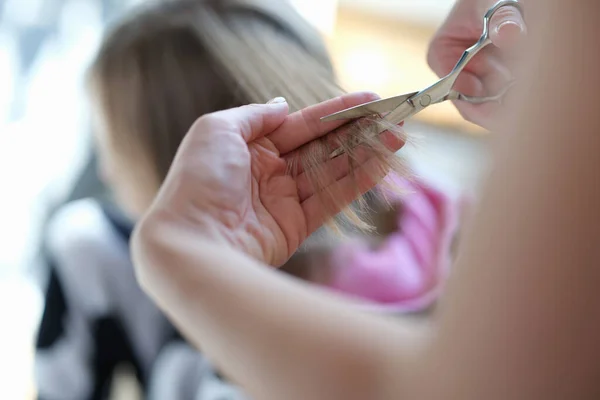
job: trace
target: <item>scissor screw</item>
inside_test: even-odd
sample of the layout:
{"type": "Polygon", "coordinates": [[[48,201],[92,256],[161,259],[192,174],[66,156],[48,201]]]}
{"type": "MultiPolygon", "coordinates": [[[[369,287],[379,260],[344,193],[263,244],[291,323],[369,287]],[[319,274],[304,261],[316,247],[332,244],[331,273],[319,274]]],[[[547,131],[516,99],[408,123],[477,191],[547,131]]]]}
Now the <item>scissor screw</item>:
{"type": "Polygon", "coordinates": [[[426,107],[430,105],[431,103],[431,97],[428,95],[424,95],[419,101],[420,105],[424,107],[426,107]]]}

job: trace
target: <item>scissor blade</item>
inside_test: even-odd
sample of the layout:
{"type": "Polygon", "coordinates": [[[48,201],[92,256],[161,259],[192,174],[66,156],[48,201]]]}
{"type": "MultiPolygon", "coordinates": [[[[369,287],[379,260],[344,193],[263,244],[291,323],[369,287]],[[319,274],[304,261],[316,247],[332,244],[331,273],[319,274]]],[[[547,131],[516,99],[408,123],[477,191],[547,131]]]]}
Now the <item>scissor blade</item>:
{"type": "Polygon", "coordinates": [[[321,122],[328,122],[337,120],[354,119],[377,114],[381,114],[389,112],[395,109],[418,92],[414,92],[406,94],[378,100],[356,106],[321,118],[321,122]]]}
{"type": "Polygon", "coordinates": [[[407,101],[386,115],[384,119],[391,123],[395,125],[399,124],[418,112],[416,108],[409,102],[407,101]]]}

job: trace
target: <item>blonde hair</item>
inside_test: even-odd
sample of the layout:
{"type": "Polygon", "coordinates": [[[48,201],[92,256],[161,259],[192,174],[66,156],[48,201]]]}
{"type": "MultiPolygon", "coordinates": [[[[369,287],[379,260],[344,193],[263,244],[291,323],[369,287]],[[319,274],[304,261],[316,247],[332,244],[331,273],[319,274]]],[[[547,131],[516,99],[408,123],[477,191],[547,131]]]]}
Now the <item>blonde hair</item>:
{"type": "MultiPolygon", "coordinates": [[[[90,69],[90,84],[115,150],[127,157],[141,157],[157,179],[158,186],[165,177],[181,141],[193,122],[203,114],[251,103],[263,103],[277,96],[285,97],[292,112],[345,93],[337,84],[326,49],[319,35],[287,2],[266,0],[163,0],[146,4],[124,19],[108,33],[90,69]]],[[[322,196],[330,196],[328,204],[335,200],[327,189],[329,184],[324,178],[322,163],[336,147],[343,148],[349,163],[355,163],[357,149],[350,144],[360,139],[364,146],[375,150],[378,161],[377,169],[369,172],[377,182],[391,169],[402,170],[402,164],[380,141],[377,134],[385,128],[399,135],[400,130],[376,118],[346,126],[343,138],[334,143],[329,140],[318,140],[302,148],[290,163],[289,173],[295,174],[299,165],[306,171],[315,187],[322,196]]],[[[355,226],[368,230],[371,226],[359,212],[366,209],[363,200],[358,206],[346,209],[341,215],[355,226]]]]}

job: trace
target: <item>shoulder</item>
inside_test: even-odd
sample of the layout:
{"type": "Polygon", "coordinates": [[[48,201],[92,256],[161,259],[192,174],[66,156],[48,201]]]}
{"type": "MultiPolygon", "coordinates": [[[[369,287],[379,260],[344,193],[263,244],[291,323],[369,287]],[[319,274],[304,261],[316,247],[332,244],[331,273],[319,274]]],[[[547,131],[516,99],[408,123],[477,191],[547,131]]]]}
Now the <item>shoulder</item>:
{"type": "Polygon", "coordinates": [[[108,249],[120,244],[125,244],[119,239],[99,203],[92,199],[82,199],[67,204],[57,210],[50,220],[45,240],[50,254],[55,257],[62,258],[71,254],[88,255],[99,254],[108,249]]]}

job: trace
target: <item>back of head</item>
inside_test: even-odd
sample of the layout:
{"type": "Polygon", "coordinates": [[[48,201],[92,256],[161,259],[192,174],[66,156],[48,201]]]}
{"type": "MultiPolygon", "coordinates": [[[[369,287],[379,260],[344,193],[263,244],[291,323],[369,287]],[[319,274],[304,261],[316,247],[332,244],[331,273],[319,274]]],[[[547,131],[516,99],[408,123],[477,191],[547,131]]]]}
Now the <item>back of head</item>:
{"type": "Polygon", "coordinates": [[[156,189],[165,176],[183,137],[195,120],[203,114],[250,103],[263,103],[274,97],[285,96],[293,111],[338,95],[342,92],[336,85],[329,59],[318,33],[285,1],[259,0],[162,0],[145,4],[113,28],[106,37],[90,71],[91,87],[103,131],[115,160],[134,161],[137,166],[151,171],[156,189]]]}
{"type": "MultiPolygon", "coordinates": [[[[251,103],[264,103],[277,96],[285,96],[292,112],[344,93],[336,83],[332,67],[320,35],[284,0],[154,0],[145,4],[119,23],[108,33],[90,70],[90,82],[98,117],[100,165],[104,165],[108,181],[122,207],[135,217],[146,210],[166,175],[182,139],[195,120],[204,114],[251,103]]],[[[310,171],[316,188],[322,189],[322,178],[317,155],[327,150],[321,143],[301,153],[299,160],[310,171]]],[[[353,134],[362,138],[381,155],[382,167],[388,168],[393,163],[385,146],[380,145],[373,125],[371,130],[356,126],[353,134]]],[[[351,209],[344,213],[353,225],[368,228],[351,209]]],[[[350,160],[354,159],[353,150],[345,145],[350,160]]]]}

